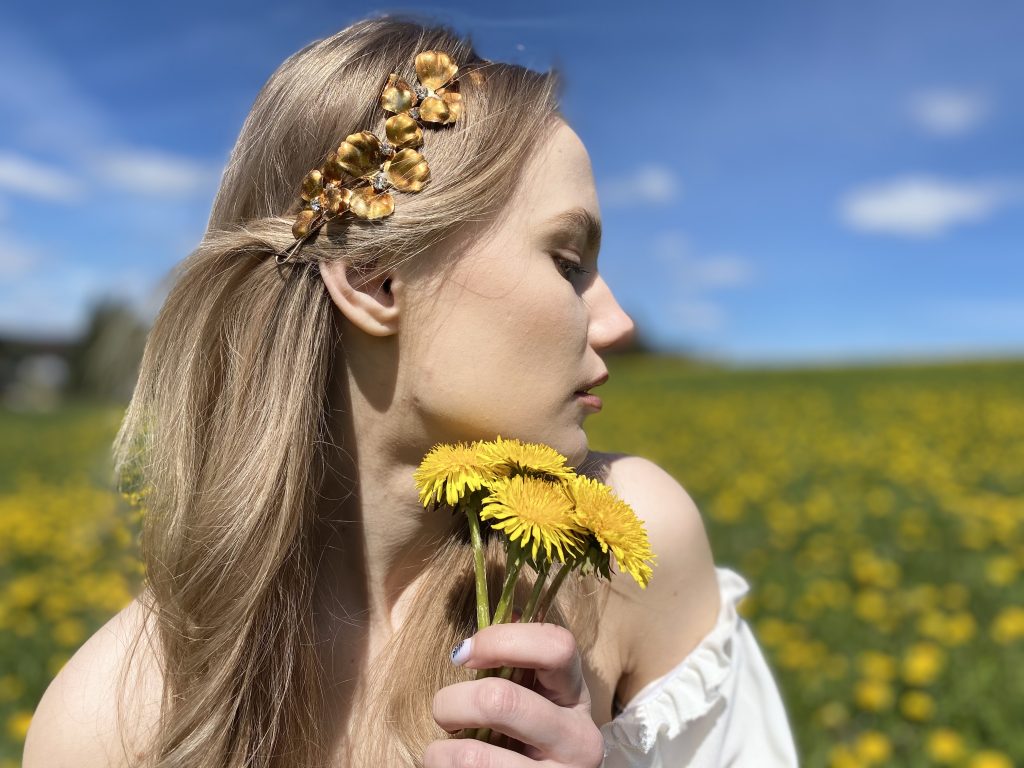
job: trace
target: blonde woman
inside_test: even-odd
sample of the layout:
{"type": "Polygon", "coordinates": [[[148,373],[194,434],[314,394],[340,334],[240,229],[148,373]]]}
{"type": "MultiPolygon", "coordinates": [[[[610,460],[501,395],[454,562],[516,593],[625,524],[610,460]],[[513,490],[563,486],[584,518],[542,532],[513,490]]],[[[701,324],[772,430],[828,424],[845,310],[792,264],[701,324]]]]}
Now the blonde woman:
{"type": "MultiPolygon", "coordinates": [[[[137,386],[115,446],[120,471],[140,474],[149,489],[142,542],[147,581],[142,595],[85,643],[51,684],[38,708],[26,741],[25,768],[124,766],[151,768],[403,766],[795,765],[792,738],[772,676],[735,607],[747,586],[735,572],[715,567],[699,513],[679,483],[645,458],[590,452],[583,423],[600,405],[591,392],[608,378],[602,352],[631,335],[634,327],[598,271],[600,211],[586,149],[557,111],[555,76],[483,60],[452,31],[394,17],[362,21],[285,60],[258,95],[225,170],[204,239],[183,264],[149,336],[137,386]],[[580,470],[610,484],[644,520],[658,563],[646,591],[628,579],[568,581],[543,624],[505,624],[474,633],[474,585],[463,519],[423,511],[412,472],[435,443],[498,436],[550,444],[580,470]],[[422,51],[443,51],[458,65],[462,112],[457,121],[424,131],[430,182],[415,192],[393,191],[393,212],[371,220],[346,215],[311,237],[296,229],[301,182],[347,136],[362,129],[385,135],[380,89],[392,71],[412,80],[411,64],[422,51]],[[473,670],[503,665],[534,669],[523,684],[495,678],[476,680],[473,670]],[[474,726],[507,736],[499,745],[450,736],[474,726]]],[[[492,540],[488,554],[494,575],[504,562],[500,544],[492,540]]]]}

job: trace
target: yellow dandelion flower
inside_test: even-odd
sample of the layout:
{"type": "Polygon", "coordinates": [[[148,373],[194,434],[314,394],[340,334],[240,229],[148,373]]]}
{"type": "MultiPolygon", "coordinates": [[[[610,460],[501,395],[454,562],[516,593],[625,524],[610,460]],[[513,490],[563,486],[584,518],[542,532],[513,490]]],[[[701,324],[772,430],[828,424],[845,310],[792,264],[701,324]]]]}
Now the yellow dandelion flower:
{"type": "Polygon", "coordinates": [[[878,731],[870,730],[864,732],[859,735],[854,746],[857,756],[867,764],[874,765],[885,763],[891,757],[892,747],[889,737],[878,731]]]}
{"type": "Polygon", "coordinates": [[[888,681],[893,679],[897,670],[897,663],[895,658],[883,652],[871,650],[867,650],[860,653],[857,660],[860,671],[866,677],[873,680],[888,681]]]}
{"type": "Polygon", "coordinates": [[[24,741],[27,732],[32,719],[32,713],[25,711],[18,711],[11,715],[7,721],[7,730],[8,734],[12,740],[19,743],[24,741]]]}
{"type": "Polygon", "coordinates": [[[965,746],[963,738],[955,731],[949,728],[939,728],[930,732],[925,743],[925,750],[932,761],[942,764],[952,764],[960,761],[965,752],[965,746]]]}
{"type": "Polygon", "coordinates": [[[575,474],[572,468],[566,465],[567,459],[550,446],[540,443],[525,443],[517,439],[503,439],[499,434],[494,441],[481,441],[477,446],[480,455],[492,465],[504,469],[500,474],[548,475],[551,479],[569,479],[575,474]]]}
{"type": "Polygon", "coordinates": [[[892,705],[894,694],[890,685],[883,681],[867,679],[856,682],[854,690],[854,700],[858,707],[866,711],[879,712],[887,709],[892,705]]]}
{"type": "Polygon", "coordinates": [[[993,750],[983,750],[974,754],[968,762],[968,768],[1013,768],[1013,763],[1008,756],[999,751],[993,750]]]}
{"type": "Polygon", "coordinates": [[[900,711],[907,720],[922,722],[931,719],[935,710],[935,703],[932,697],[923,691],[908,691],[901,696],[899,702],[900,711]]]}
{"type": "Polygon", "coordinates": [[[909,648],[903,658],[902,671],[903,680],[912,685],[926,685],[934,681],[943,669],[945,662],[945,653],[938,645],[928,642],[915,643],[909,648]]]}
{"type": "Polygon", "coordinates": [[[478,443],[467,444],[460,442],[454,444],[438,444],[427,453],[414,475],[421,503],[426,507],[433,500],[455,506],[468,491],[481,490],[486,482],[497,475],[497,463],[478,450],[478,443]]]}
{"type": "Polygon", "coordinates": [[[561,562],[582,553],[585,531],[573,521],[573,503],[566,494],[561,484],[530,476],[519,475],[512,477],[496,479],[490,483],[490,495],[483,499],[480,520],[494,520],[490,527],[504,532],[508,537],[525,548],[530,547],[532,559],[536,561],[539,548],[543,547],[546,556],[550,559],[552,550],[556,551],[561,562]]]}
{"type": "Polygon", "coordinates": [[[608,486],[585,476],[577,475],[570,482],[567,487],[575,505],[574,520],[593,534],[600,545],[602,552],[612,551],[620,570],[629,573],[642,588],[646,588],[652,574],[652,568],[644,561],[649,561],[653,564],[656,558],[651,549],[643,524],[629,505],[614,494],[608,486]]]}
{"type": "Polygon", "coordinates": [[[833,701],[826,704],[819,709],[817,713],[817,717],[820,724],[827,728],[838,728],[846,724],[849,720],[849,711],[844,703],[837,701],[833,701]]]}
{"type": "Polygon", "coordinates": [[[829,763],[830,768],[862,768],[864,764],[855,754],[851,747],[845,744],[838,744],[830,748],[829,753],[829,763]]]}
{"type": "Polygon", "coordinates": [[[1024,608],[1016,606],[1010,606],[1001,610],[994,620],[990,628],[991,637],[999,644],[1008,645],[1017,641],[1024,637],[1024,608]]]}

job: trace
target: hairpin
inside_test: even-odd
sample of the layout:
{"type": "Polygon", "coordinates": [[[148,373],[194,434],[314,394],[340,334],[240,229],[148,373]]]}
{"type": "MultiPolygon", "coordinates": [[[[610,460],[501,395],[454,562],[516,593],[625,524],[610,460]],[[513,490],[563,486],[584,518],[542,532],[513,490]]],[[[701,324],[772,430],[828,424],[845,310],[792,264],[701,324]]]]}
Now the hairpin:
{"type": "Polygon", "coordinates": [[[297,215],[291,230],[296,241],[283,252],[277,254],[277,263],[282,264],[298,253],[304,243],[329,221],[347,211],[362,219],[378,219],[391,215],[394,210],[393,190],[418,193],[431,177],[427,161],[417,149],[423,145],[423,125],[438,127],[455,123],[463,115],[463,103],[455,77],[459,69],[446,52],[430,50],[419,53],[415,59],[416,83],[411,85],[395,73],[390,74],[379,97],[379,105],[392,116],[386,120],[384,140],[365,130],[348,135],[336,150],[331,152],[322,166],[309,172],[302,181],[301,198],[304,205],[297,215]]]}

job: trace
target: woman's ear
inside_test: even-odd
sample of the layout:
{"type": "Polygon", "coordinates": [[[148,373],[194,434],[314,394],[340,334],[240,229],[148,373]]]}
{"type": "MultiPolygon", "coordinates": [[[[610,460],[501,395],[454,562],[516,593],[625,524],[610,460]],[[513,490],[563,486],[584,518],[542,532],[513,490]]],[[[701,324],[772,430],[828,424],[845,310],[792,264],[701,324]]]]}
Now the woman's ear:
{"type": "Polygon", "coordinates": [[[319,263],[319,271],[333,302],[343,314],[348,321],[369,335],[376,336],[388,336],[397,332],[400,309],[401,283],[396,271],[386,271],[379,274],[372,270],[356,270],[346,259],[342,258],[319,263]]]}

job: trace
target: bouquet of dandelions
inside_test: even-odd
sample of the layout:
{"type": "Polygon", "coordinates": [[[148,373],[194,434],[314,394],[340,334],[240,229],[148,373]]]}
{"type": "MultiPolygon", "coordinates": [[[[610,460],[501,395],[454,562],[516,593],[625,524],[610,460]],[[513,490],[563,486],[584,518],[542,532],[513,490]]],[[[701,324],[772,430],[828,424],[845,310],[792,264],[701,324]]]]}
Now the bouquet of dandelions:
{"type": "MultiPolygon", "coordinates": [[[[546,444],[527,443],[499,436],[493,441],[436,445],[426,454],[414,476],[421,502],[428,508],[446,504],[456,513],[465,513],[474,554],[478,629],[512,620],[514,587],[525,564],[537,574],[534,586],[519,618],[520,622],[542,621],[565,578],[574,570],[583,575],[591,572],[610,580],[609,557],[614,556],[619,570],[632,576],[642,589],[647,587],[655,560],[643,526],[635,512],[606,485],[575,472],[562,455],[546,444]],[[491,616],[481,530],[483,524],[498,534],[506,549],[506,577],[495,611],[491,616]],[[562,564],[547,585],[548,576],[556,562],[562,564]]],[[[498,675],[518,682],[522,671],[504,667],[498,675]]],[[[467,735],[487,742],[491,729],[480,729],[467,735]]],[[[492,674],[492,670],[477,670],[477,679],[492,674]]]]}

